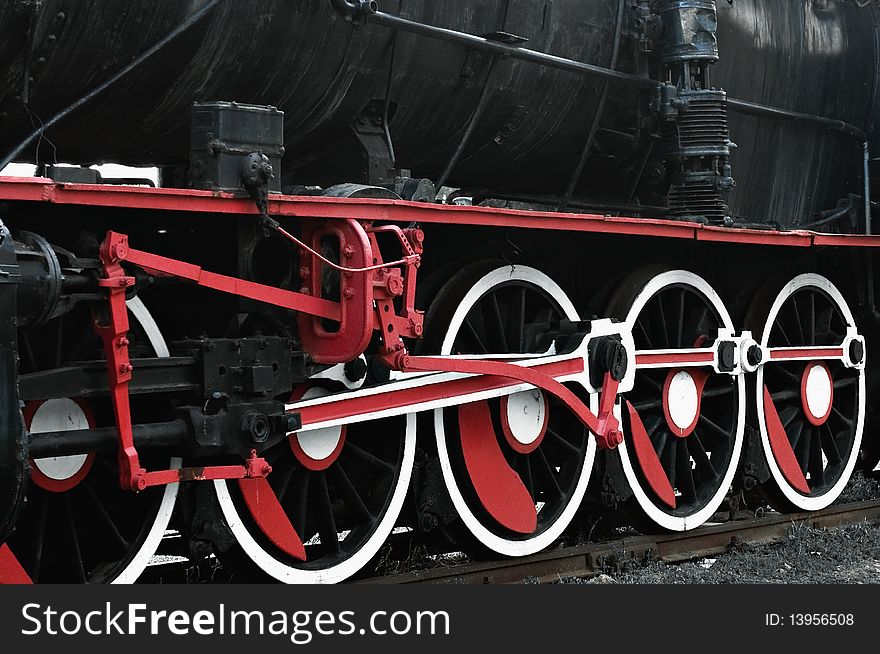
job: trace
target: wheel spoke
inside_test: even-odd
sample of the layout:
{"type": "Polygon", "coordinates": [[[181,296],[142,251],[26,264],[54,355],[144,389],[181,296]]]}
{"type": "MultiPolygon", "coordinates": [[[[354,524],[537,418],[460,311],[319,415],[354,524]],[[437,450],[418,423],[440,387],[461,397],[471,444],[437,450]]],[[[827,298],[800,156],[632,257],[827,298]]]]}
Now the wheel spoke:
{"type": "Polygon", "coordinates": [[[474,354],[488,354],[489,350],[478,332],[472,323],[469,315],[465,317],[463,325],[467,330],[474,342],[478,350],[480,350],[474,354]]]}
{"type": "Polygon", "coordinates": [[[663,457],[660,458],[670,484],[674,490],[676,488],[677,476],[677,451],[679,443],[679,439],[673,439],[667,446],[663,457]]]}
{"type": "Polygon", "coordinates": [[[691,454],[694,458],[695,463],[703,470],[708,471],[713,479],[718,478],[719,474],[714,465],[698,434],[695,431],[689,438],[689,449],[691,454]]]}
{"type": "Polygon", "coordinates": [[[126,549],[129,547],[129,543],[118,529],[118,527],[109,514],[105,506],[99,499],[91,485],[88,481],[84,481],[83,486],[87,495],[97,509],[97,513],[104,521],[112,534],[123,548],[126,549]]]}
{"type": "Polygon", "coordinates": [[[648,372],[644,370],[638,370],[637,368],[636,373],[639,378],[647,382],[652,386],[659,392],[662,392],[663,385],[652,378],[648,372]]]}
{"type": "Polygon", "coordinates": [[[661,293],[656,296],[656,301],[659,319],[658,322],[661,335],[666,348],[672,347],[669,336],[666,316],[661,293]]]}
{"type": "Polygon", "coordinates": [[[681,348],[684,347],[684,328],[685,310],[686,290],[682,288],[683,289],[679,289],[679,304],[675,347],[681,348]]]}
{"type": "Polygon", "coordinates": [[[659,399],[655,400],[650,400],[632,404],[640,414],[651,411],[651,410],[658,409],[662,407],[662,401],[659,399]]]}
{"type": "Polygon", "coordinates": [[[858,381],[858,377],[849,377],[833,381],[833,389],[838,390],[851,387],[856,385],[858,381]]]}
{"type": "Polygon", "coordinates": [[[373,469],[379,470],[386,474],[395,474],[395,466],[390,463],[383,460],[368,452],[362,448],[347,441],[345,447],[345,451],[359,459],[373,469]]]}
{"type": "Polygon", "coordinates": [[[655,349],[653,345],[653,339],[649,335],[648,331],[644,324],[643,320],[639,319],[641,320],[637,320],[635,326],[642,332],[644,339],[644,349],[655,349]]]}
{"type": "Polygon", "coordinates": [[[537,460],[538,468],[545,480],[550,484],[550,488],[556,497],[564,497],[565,495],[557,480],[555,472],[551,467],[542,450],[540,448],[533,453],[537,460]]]}
{"type": "MultiPolygon", "coordinates": [[[[822,457],[821,436],[817,433],[812,433],[809,470],[810,470],[812,486],[821,486],[825,484],[824,464],[822,457]]],[[[812,428],[811,432],[821,431],[812,428]]]]}
{"type": "Polygon", "coordinates": [[[830,463],[837,464],[841,463],[843,459],[836,442],[832,431],[829,425],[825,423],[822,428],[821,433],[822,448],[828,458],[830,463]]]}
{"type": "Polygon", "coordinates": [[[535,490],[534,482],[531,467],[529,455],[518,455],[516,463],[516,470],[533,500],[537,501],[537,496],[535,490]]]}
{"type": "Polygon", "coordinates": [[[781,323],[782,322],[777,322],[774,326],[775,329],[782,338],[783,338],[785,346],[792,346],[792,341],[789,337],[787,333],[781,323]]]}
{"type": "Polygon", "coordinates": [[[491,316],[495,324],[499,339],[500,353],[507,353],[511,351],[507,339],[507,325],[502,317],[501,308],[498,299],[497,293],[491,293],[491,316]]]}
{"type": "Polygon", "coordinates": [[[299,470],[296,476],[296,482],[294,486],[295,493],[293,499],[294,507],[293,512],[293,525],[296,531],[304,540],[308,538],[307,528],[308,508],[310,484],[311,474],[307,471],[303,470],[299,470]]]}
{"type": "Polygon", "coordinates": [[[788,389],[790,390],[779,391],[770,395],[774,402],[782,402],[787,401],[798,400],[802,397],[799,391],[788,389]]]}
{"type": "Polygon", "coordinates": [[[797,375],[788,370],[783,364],[778,364],[780,365],[775,365],[770,368],[772,370],[776,373],[782,374],[799,388],[801,382],[801,378],[797,375]]]}
{"type": "Polygon", "coordinates": [[[350,479],[338,461],[330,468],[337,486],[344,497],[345,505],[366,521],[372,522],[375,517],[367,507],[362,498],[352,483],[350,479]]]}
{"type": "Polygon", "coordinates": [[[736,388],[734,384],[729,384],[722,387],[710,389],[704,389],[702,395],[703,400],[729,395],[735,392],[736,388]]]}
{"type": "Polygon", "coordinates": [[[68,494],[65,493],[61,495],[68,530],[71,541],[71,548],[70,553],[73,558],[73,562],[75,566],[75,571],[79,578],[80,582],[84,583],[88,582],[84,567],[79,538],[77,531],[73,511],[69,499],[68,494]]]}
{"type": "Polygon", "coordinates": [[[804,432],[805,424],[803,421],[798,421],[789,439],[791,444],[792,450],[796,448],[804,432]]]}
{"type": "Polygon", "coordinates": [[[37,523],[35,542],[35,548],[32,567],[29,572],[32,580],[36,581],[39,580],[46,532],[49,504],[49,494],[44,492],[41,496],[39,511],[39,517],[37,523]]]}
{"type": "Polygon", "coordinates": [[[731,433],[721,427],[714,422],[703,414],[701,414],[699,418],[700,423],[726,440],[731,438],[731,433]]]}
{"type": "Polygon", "coordinates": [[[788,428],[795,419],[801,416],[801,409],[794,407],[786,407],[779,413],[780,421],[784,429],[787,430],[788,428]]]}
{"type": "Polygon", "coordinates": [[[852,427],[853,423],[852,419],[846,416],[836,407],[832,405],[832,414],[839,420],[849,427],[852,427]]]}
{"type": "Polygon", "coordinates": [[[548,428],[546,435],[551,438],[554,442],[559,444],[569,453],[579,456],[582,454],[582,450],[566,439],[553,429],[548,428]]]}
{"type": "Polygon", "coordinates": [[[677,478],[679,481],[682,495],[692,501],[696,499],[696,489],[688,443],[688,439],[683,439],[677,444],[676,451],[676,458],[677,478]]]}
{"type": "Polygon", "coordinates": [[[524,341],[524,336],[526,321],[526,291],[525,287],[520,287],[520,291],[517,295],[516,300],[511,306],[511,313],[509,321],[514,330],[511,339],[517,352],[522,352],[526,351],[526,344],[524,341]]]}
{"type": "Polygon", "coordinates": [[[812,434],[812,429],[808,428],[804,428],[804,433],[799,440],[798,445],[795,449],[796,457],[800,465],[802,473],[806,475],[808,471],[811,456],[812,434]]]}
{"type": "MultiPolygon", "coordinates": [[[[659,459],[662,457],[667,445],[670,434],[668,430],[664,429],[665,430],[660,431],[658,436],[656,438],[657,443],[654,443],[652,437],[652,443],[659,459]]],[[[653,435],[653,433],[648,431],[649,435],[653,435]]]]}
{"type": "Polygon", "coordinates": [[[816,345],[816,317],[815,296],[812,292],[808,294],[809,299],[808,310],[808,332],[809,338],[808,345],[816,345]]]}
{"type": "MultiPolygon", "coordinates": [[[[295,471],[295,466],[287,466],[283,476],[278,484],[277,488],[273,488],[277,497],[279,502],[283,502],[288,490],[295,471]]],[[[272,480],[270,476],[270,481],[272,480]]]]}
{"type": "Polygon", "coordinates": [[[314,476],[316,484],[316,488],[313,496],[318,506],[317,516],[318,526],[318,530],[323,548],[333,553],[339,552],[340,547],[337,527],[333,513],[333,508],[326,477],[323,473],[316,473],[314,476]]]}
{"type": "Polygon", "coordinates": [[[806,338],[797,302],[797,297],[792,295],[791,302],[787,304],[790,308],[790,312],[793,318],[793,323],[797,330],[797,334],[799,337],[799,343],[805,345],[809,344],[806,338]]]}

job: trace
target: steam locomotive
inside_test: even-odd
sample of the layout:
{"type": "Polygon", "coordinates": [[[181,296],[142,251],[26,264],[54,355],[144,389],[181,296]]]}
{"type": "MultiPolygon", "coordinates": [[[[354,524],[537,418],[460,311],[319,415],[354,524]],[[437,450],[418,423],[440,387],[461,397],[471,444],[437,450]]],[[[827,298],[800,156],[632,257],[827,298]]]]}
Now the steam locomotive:
{"type": "Polygon", "coordinates": [[[369,573],[406,543],[421,542],[484,556],[525,556],[574,539],[596,514],[647,532],[691,530],[755,497],[783,512],[817,511],[838,500],[857,466],[874,472],[880,458],[870,344],[880,326],[872,219],[880,69],[880,6],[870,0],[442,0],[411,2],[384,0],[130,0],[123,9],[110,0],[8,0],[0,5],[0,164],[32,164],[32,177],[0,177],[0,581],[133,583],[171,533],[193,559],[215,554],[241,577],[294,582],[337,582],[369,573]],[[159,181],[103,177],[93,165],[108,162],[159,169],[159,181]]]}

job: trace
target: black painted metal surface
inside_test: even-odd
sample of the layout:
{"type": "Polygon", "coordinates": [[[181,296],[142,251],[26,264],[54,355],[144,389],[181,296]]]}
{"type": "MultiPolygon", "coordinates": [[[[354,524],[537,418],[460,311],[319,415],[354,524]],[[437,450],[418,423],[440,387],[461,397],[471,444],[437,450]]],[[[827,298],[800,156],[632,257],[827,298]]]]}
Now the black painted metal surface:
{"type": "MultiPolygon", "coordinates": [[[[455,185],[561,195],[586,143],[601,95],[603,81],[508,59],[497,60],[457,45],[372,25],[356,28],[337,15],[326,0],[236,0],[222,3],[211,16],[101,97],[51,130],[40,150],[41,160],[110,161],[145,164],[186,162],[191,102],[223,100],[276,106],[285,112],[285,182],[329,184],[362,180],[350,127],[370,102],[383,104],[390,87],[390,125],[398,165],[420,176],[438,178],[458,145],[487,85],[486,108],[449,180],[455,185]]],[[[877,72],[877,7],[844,0],[775,1],[771,0],[718,1],[720,63],[713,69],[713,83],[732,97],[843,120],[866,129],[872,122],[877,72]]],[[[105,80],[203,4],[202,0],[130,0],[122,12],[116,0],[45,0],[41,3],[9,1],[0,4],[0,151],[10,149],[41,118],[51,116],[105,80]]],[[[729,200],[733,214],[759,221],[802,222],[859,188],[859,149],[854,138],[807,124],[731,112],[731,138],[740,146],[732,159],[738,187],[729,200]]],[[[503,32],[528,38],[524,47],[606,67],[611,63],[618,5],[616,0],[436,0],[429,2],[381,0],[381,11],[478,35],[503,32]]],[[[635,89],[612,84],[578,194],[604,202],[626,203],[644,164],[652,126],[643,122],[648,100],[635,89]]],[[[617,69],[647,75],[656,69],[649,57],[638,54],[638,33],[628,17],[617,69]]],[[[643,182],[636,194],[647,204],[655,188],[643,182]]]]}

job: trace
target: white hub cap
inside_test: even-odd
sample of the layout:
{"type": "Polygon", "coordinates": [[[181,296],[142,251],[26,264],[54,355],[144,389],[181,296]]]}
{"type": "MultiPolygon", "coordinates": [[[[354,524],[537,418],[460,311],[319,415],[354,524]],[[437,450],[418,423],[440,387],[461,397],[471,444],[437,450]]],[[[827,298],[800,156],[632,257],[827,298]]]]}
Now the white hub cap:
{"type": "Polygon", "coordinates": [[[679,431],[677,435],[686,435],[682,433],[689,431],[699,416],[700,397],[697,385],[693,377],[688,371],[682,370],[673,375],[668,381],[664,399],[670,420],[679,431]]]}
{"type": "Polygon", "coordinates": [[[833,384],[830,372],[823,364],[816,363],[809,365],[804,374],[803,387],[803,395],[804,407],[808,417],[812,423],[822,425],[830,413],[833,400],[833,384]]]}
{"type": "Polygon", "coordinates": [[[298,442],[304,453],[313,460],[322,461],[328,458],[333,454],[342,438],[342,427],[332,427],[296,435],[298,442]]]}
{"type": "MultiPolygon", "coordinates": [[[[336,461],[344,445],[345,433],[345,426],[331,427],[295,434],[290,437],[291,448],[298,461],[307,468],[314,471],[326,470],[336,461]]],[[[329,391],[315,386],[306,391],[303,395],[302,400],[318,398],[328,395],[329,391]]]]}
{"type": "MultiPolygon", "coordinates": [[[[71,399],[63,398],[49,400],[40,404],[31,418],[30,425],[30,433],[56,432],[89,429],[91,425],[84,408],[71,399]]],[[[79,474],[89,461],[90,457],[86,454],[79,455],[52,457],[36,459],[32,462],[41,474],[52,480],[59,481],[70,480],[79,474]]]]}
{"type": "Polygon", "coordinates": [[[502,398],[502,422],[503,430],[508,441],[515,450],[521,453],[529,453],[538,447],[546,432],[549,416],[546,397],[540,389],[534,389],[516,393],[502,398]]]}

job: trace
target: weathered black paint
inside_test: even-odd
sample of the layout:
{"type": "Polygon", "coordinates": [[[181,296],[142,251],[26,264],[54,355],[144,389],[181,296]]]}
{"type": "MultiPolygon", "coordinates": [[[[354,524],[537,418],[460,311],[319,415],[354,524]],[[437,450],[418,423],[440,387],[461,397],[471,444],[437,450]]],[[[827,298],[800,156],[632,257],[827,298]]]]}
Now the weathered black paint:
{"type": "MultiPolygon", "coordinates": [[[[274,105],[285,112],[285,181],[324,184],[359,180],[348,129],[371,100],[384,101],[391,69],[391,126],[398,166],[437,179],[455,150],[488,82],[490,88],[483,116],[449,181],[453,184],[560,195],[576,165],[600,99],[602,82],[511,60],[497,60],[489,82],[490,57],[454,45],[373,25],[354,27],[335,12],[327,0],[239,0],[223,3],[209,18],[94,103],[66,119],[49,134],[60,160],[142,163],[183,163],[187,157],[191,102],[222,100],[274,105]]],[[[720,61],[712,71],[713,83],[735,98],[836,118],[867,129],[873,122],[876,90],[878,8],[841,0],[774,1],[739,0],[718,3],[720,61]]],[[[122,12],[114,0],[45,0],[42,4],[6,3],[0,8],[0,102],[0,149],[8,149],[33,127],[20,99],[24,93],[35,116],[47,117],[79,98],[177,25],[202,3],[171,0],[131,0],[122,12]]],[[[739,146],[732,159],[738,186],[730,198],[731,213],[761,222],[808,221],[816,211],[827,209],[859,185],[859,150],[853,138],[809,125],[731,112],[731,137],[739,146]]],[[[416,3],[382,0],[381,11],[475,34],[505,32],[529,38],[526,47],[602,66],[609,66],[618,4],[613,0],[442,0],[416,3]]],[[[648,130],[638,131],[639,91],[620,87],[611,90],[579,194],[610,202],[624,202],[643,161],[648,130]]],[[[636,62],[637,34],[628,24],[618,69],[631,74],[655,70],[644,57],[636,62]]],[[[43,143],[42,159],[52,157],[51,148],[43,143]]],[[[650,188],[639,189],[646,203],[650,188]]]]}

